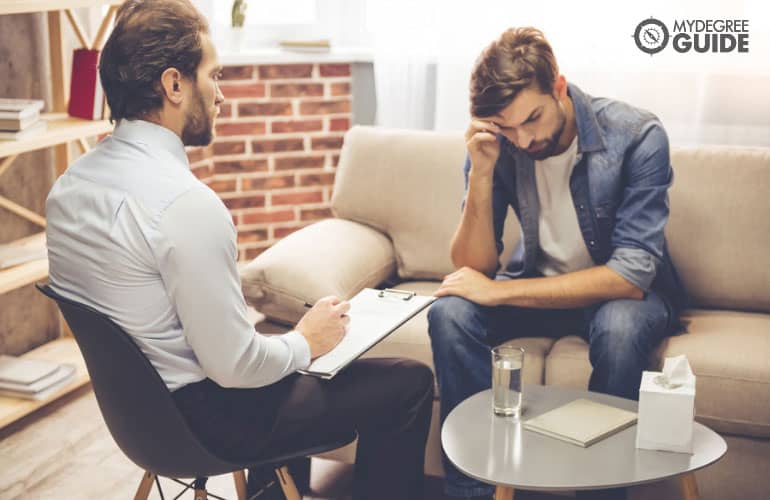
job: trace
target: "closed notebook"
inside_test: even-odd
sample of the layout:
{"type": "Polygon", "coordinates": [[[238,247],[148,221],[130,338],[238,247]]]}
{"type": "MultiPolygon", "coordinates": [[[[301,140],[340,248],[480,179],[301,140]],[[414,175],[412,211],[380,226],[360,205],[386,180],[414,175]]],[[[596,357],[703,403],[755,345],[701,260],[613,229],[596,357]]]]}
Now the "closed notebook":
{"type": "Polygon", "coordinates": [[[578,399],[522,423],[524,428],[529,430],[584,447],[587,447],[634,424],[638,418],[636,413],[586,399],[578,399]]]}
{"type": "Polygon", "coordinates": [[[0,382],[4,382],[16,384],[32,384],[50,375],[59,370],[61,365],[57,363],[41,360],[31,359],[5,355],[0,355],[0,382]]]}

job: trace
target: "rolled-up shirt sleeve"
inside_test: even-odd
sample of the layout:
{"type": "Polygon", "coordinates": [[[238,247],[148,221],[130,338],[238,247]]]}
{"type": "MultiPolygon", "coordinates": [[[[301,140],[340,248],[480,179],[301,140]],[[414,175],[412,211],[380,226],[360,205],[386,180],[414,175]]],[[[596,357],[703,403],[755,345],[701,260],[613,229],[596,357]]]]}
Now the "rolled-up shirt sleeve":
{"type": "Polygon", "coordinates": [[[162,278],[186,338],[205,374],[222,387],[261,387],[275,382],[299,369],[306,368],[310,362],[310,348],[304,337],[296,331],[274,336],[265,336],[257,333],[248,320],[237,267],[236,231],[229,213],[220,199],[206,186],[190,190],[175,200],[165,212],[158,224],[156,256],[162,278]]]}
{"type": "Polygon", "coordinates": [[[624,166],[626,182],[622,199],[616,212],[615,224],[611,239],[611,243],[613,251],[607,265],[625,279],[645,292],[649,290],[663,261],[665,242],[664,231],[669,215],[668,190],[673,180],[673,173],[670,163],[668,138],[662,126],[656,121],[647,125],[641,132],[638,139],[627,153],[627,159],[624,166]]]}

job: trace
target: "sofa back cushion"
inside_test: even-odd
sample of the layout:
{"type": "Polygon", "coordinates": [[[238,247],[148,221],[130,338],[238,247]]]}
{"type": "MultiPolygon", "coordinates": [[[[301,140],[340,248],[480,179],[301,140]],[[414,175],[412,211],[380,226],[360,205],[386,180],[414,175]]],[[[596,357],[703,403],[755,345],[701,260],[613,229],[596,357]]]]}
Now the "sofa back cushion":
{"type": "MultiPolygon", "coordinates": [[[[392,239],[396,254],[398,275],[403,279],[439,279],[454,270],[450,257],[449,244],[460,219],[464,185],[462,168],[465,157],[465,144],[461,134],[375,128],[358,126],[348,130],[341,155],[332,198],[332,208],[336,216],[368,225],[385,233],[392,239]]],[[[515,215],[508,216],[506,255],[510,253],[519,234],[515,215]]]]}
{"type": "Polygon", "coordinates": [[[696,148],[673,150],[671,155],[674,172],[674,183],[670,191],[671,214],[666,234],[673,260],[695,306],[765,311],[770,311],[770,199],[770,149],[717,146],[705,146],[696,148]]]}

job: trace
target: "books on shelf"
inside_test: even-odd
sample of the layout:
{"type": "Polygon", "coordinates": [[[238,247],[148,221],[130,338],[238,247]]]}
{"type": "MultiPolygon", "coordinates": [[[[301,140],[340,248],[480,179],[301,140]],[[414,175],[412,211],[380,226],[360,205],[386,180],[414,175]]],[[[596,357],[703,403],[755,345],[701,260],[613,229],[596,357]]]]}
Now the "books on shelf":
{"type": "Polygon", "coordinates": [[[93,120],[101,120],[104,109],[104,95],[98,72],[99,49],[80,49],[74,50],[70,87],[70,99],[67,112],[70,116],[93,120]]]}
{"type": "Polygon", "coordinates": [[[44,132],[47,128],[46,122],[41,119],[40,112],[44,105],[43,100],[0,98],[0,140],[18,140],[30,137],[44,132]]]}
{"type": "Polygon", "coordinates": [[[587,447],[634,424],[637,420],[636,413],[586,399],[578,399],[524,422],[523,427],[528,430],[535,432],[580,446],[587,447]]]}
{"type": "Polygon", "coordinates": [[[24,399],[30,399],[37,400],[44,399],[57,391],[72,380],[76,372],[75,366],[68,364],[64,364],[41,360],[4,355],[0,355],[0,395],[24,399]]]}

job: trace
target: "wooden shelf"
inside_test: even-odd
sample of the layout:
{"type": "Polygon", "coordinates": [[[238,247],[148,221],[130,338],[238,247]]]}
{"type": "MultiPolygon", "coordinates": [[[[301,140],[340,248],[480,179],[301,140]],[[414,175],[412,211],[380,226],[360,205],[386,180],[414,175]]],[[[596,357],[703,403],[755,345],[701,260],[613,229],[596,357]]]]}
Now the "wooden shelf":
{"type": "Polygon", "coordinates": [[[42,400],[29,400],[0,396],[0,429],[5,426],[23,417],[58,398],[86,384],[90,381],[84,361],[74,338],[67,337],[57,339],[49,342],[21,356],[22,358],[35,359],[73,364],[76,368],[76,373],[71,382],[49,397],[42,400]]]}
{"type": "Polygon", "coordinates": [[[10,141],[0,141],[0,158],[45,148],[87,137],[112,132],[113,126],[108,120],[93,121],[70,117],[65,113],[46,113],[41,116],[49,123],[46,131],[38,135],[26,139],[10,141]]]}
{"type": "MultiPolygon", "coordinates": [[[[48,272],[49,268],[47,259],[38,259],[19,265],[0,270],[0,294],[1,294],[44,279],[48,276],[48,272]]],[[[45,233],[38,233],[38,234],[15,241],[10,244],[24,246],[37,247],[41,245],[45,246],[45,233]]]]}
{"type": "Polygon", "coordinates": [[[54,0],[0,0],[0,15],[10,14],[39,12],[54,11],[86,7],[94,7],[106,5],[117,5],[121,4],[123,0],[62,0],[58,1],[54,0]]]}

